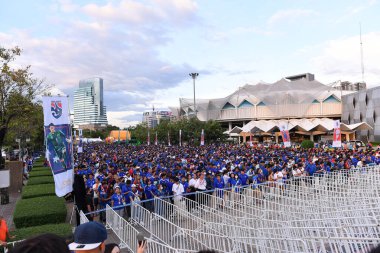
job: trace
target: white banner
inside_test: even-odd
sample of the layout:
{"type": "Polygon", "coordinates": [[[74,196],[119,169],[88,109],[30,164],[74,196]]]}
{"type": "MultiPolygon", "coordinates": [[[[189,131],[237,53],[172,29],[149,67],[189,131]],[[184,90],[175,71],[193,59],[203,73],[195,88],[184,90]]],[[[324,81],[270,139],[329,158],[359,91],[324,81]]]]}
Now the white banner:
{"type": "Polygon", "coordinates": [[[285,147],[291,147],[290,135],[289,133],[288,126],[286,125],[282,125],[278,128],[280,128],[280,131],[282,136],[283,142],[285,147]]]}
{"type": "Polygon", "coordinates": [[[200,144],[202,147],[205,143],[204,138],[204,129],[202,129],[201,134],[201,140],[200,144]]]}
{"type": "Polygon", "coordinates": [[[43,97],[44,125],[46,152],[46,157],[52,170],[55,182],[55,191],[57,196],[60,197],[64,196],[68,193],[72,192],[73,178],[73,152],[71,128],[69,114],[68,97],[54,96],[56,97],[43,97]]]}
{"type": "Polygon", "coordinates": [[[340,120],[335,120],[334,123],[334,129],[333,138],[333,142],[332,146],[335,147],[340,147],[342,146],[341,139],[340,122],[340,120]]]}

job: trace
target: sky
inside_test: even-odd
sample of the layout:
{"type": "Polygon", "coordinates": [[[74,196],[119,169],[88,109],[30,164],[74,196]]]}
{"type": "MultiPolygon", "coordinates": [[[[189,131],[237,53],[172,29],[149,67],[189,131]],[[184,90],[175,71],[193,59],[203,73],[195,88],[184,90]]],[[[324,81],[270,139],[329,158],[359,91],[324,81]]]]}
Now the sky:
{"type": "Polygon", "coordinates": [[[54,85],[55,90],[72,96],[80,80],[95,76],[104,78],[104,97],[109,123],[121,127],[134,125],[141,121],[143,112],[153,108],[166,109],[170,106],[179,106],[179,98],[193,98],[193,84],[188,73],[199,72],[196,82],[196,98],[212,98],[225,97],[245,84],[254,84],[260,81],[274,82],[286,76],[309,72],[315,74],[315,78],[322,83],[329,84],[338,80],[356,82],[361,81],[360,28],[361,23],[365,77],[368,88],[380,85],[380,0],[268,0],[264,1],[238,0],[101,0],[94,1],[75,0],[0,0],[0,46],[5,47],[19,46],[24,51],[15,64],[21,66],[30,65],[35,78],[43,79],[45,83],[54,85]]]}

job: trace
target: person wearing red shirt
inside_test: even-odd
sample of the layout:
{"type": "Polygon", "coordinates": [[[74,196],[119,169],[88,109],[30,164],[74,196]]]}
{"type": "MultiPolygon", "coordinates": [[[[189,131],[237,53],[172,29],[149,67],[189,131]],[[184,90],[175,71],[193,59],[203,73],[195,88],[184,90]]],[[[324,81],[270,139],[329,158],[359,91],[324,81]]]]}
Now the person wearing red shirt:
{"type": "Polygon", "coordinates": [[[1,215],[0,217],[0,247],[1,245],[0,250],[3,247],[5,247],[7,243],[7,238],[12,239],[14,238],[14,236],[10,236],[9,233],[6,221],[5,220],[1,215]]]}

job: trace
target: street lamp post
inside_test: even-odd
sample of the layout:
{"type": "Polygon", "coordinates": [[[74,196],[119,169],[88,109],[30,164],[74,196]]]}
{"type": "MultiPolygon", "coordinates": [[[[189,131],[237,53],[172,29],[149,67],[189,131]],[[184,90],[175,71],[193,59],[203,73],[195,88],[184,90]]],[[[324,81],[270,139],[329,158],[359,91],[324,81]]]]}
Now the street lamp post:
{"type": "Polygon", "coordinates": [[[199,73],[190,73],[189,76],[191,76],[193,80],[193,84],[194,100],[194,106],[195,116],[197,116],[196,104],[195,95],[195,80],[199,75],[199,73]]]}

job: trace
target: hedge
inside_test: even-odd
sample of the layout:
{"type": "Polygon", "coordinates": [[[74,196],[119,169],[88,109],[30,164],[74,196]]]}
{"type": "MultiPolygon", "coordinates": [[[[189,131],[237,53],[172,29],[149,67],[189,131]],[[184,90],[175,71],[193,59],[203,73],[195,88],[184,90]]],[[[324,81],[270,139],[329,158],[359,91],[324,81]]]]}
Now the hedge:
{"type": "Polygon", "coordinates": [[[58,224],[49,224],[45,225],[37,226],[22,228],[18,229],[13,232],[11,232],[11,235],[15,235],[17,237],[12,240],[16,241],[29,238],[35,236],[46,233],[50,233],[55,234],[62,237],[67,237],[71,235],[72,233],[72,228],[70,224],[65,223],[62,223],[58,224]]]}
{"type": "Polygon", "coordinates": [[[54,196],[55,194],[55,185],[53,184],[42,184],[40,185],[29,185],[25,187],[24,188],[22,194],[22,199],[26,199],[31,198],[45,196],[54,196]]]}
{"type": "Polygon", "coordinates": [[[33,166],[32,171],[32,172],[35,171],[47,171],[52,169],[50,167],[40,166],[33,166]]]}
{"type": "Polygon", "coordinates": [[[38,225],[51,224],[64,223],[66,218],[66,212],[67,214],[64,198],[60,198],[53,196],[42,196],[44,197],[39,197],[27,199],[22,199],[17,202],[14,214],[13,220],[15,224],[17,229],[25,227],[40,226],[38,225]]]}
{"type": "Polygon", "coordinates": [[[49,169],[39,170],[33,170],[29,173],[29,177],[33,177],[48,176],[52,176],[52,171],[51,173],[50,167],[49,169]]]}
{"type": "Polygon", "coordinates": [[[40,177],[33,177],[29,178],[28,183],[28,185],[33,185],[46,184],[50,184],[54,183],[54,178],[51,176],[42,176],[40,177]]]}

